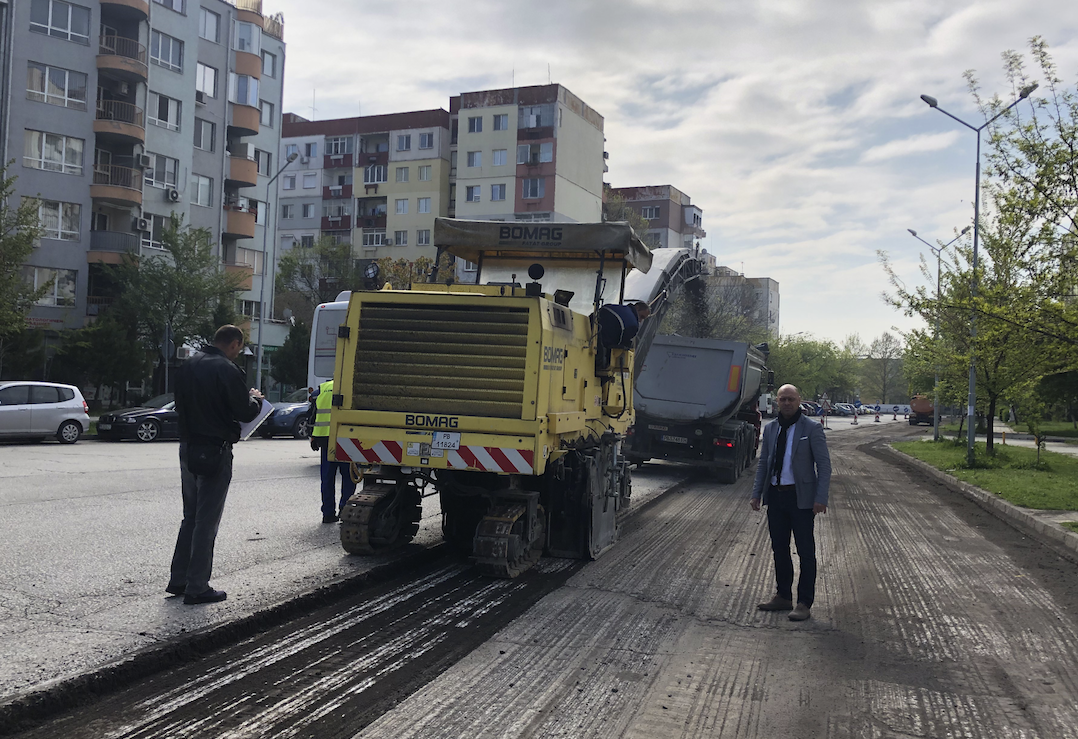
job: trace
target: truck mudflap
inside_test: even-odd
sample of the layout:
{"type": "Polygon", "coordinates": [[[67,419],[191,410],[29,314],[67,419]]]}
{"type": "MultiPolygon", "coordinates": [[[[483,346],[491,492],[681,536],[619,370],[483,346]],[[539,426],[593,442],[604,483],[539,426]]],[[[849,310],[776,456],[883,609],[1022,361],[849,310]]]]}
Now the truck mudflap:
{"type": "Polygon", "coordinates": [[[408,466],[418,466],[510,474],[534,475],[534,449],[498,446],[462,445],[455,449],[435,449],[427,442],[404,442],[392,440],[364,440],[353,438],[338,437],[335,455],[338,461],[350,461],[359,464],[382,464],[408,466]]]}

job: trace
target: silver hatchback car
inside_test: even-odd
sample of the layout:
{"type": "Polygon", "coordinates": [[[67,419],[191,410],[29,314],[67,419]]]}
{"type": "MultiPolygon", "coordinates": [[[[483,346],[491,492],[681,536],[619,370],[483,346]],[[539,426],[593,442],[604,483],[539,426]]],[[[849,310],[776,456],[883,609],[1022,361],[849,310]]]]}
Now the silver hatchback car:
{"type": "Polygon", "coordinates": [[[87,405],[79,389],[75,386],[45,382],[23,381],[0,381],[0,438],[29,437],[43,439],[48,436],[54,436],[62,443],[75,443],[89,428],[90,422],[87,405]]]}

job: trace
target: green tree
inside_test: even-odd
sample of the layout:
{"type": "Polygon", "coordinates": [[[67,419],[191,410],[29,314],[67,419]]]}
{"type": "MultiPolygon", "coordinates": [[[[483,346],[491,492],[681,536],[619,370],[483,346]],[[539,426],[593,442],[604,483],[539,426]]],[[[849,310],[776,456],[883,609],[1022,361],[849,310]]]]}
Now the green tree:
{"type": "Polygon", "coordinates": [[[274,353],[271,374],[279,383],[296,387],[305,387],[307,382],[308,360],[310,341],[310,329],[302,320],[296,319],[280,349],[274,353]]]}
{"type": "Polygon", "coordinates": [[[366,289],[367,281],[352,254],[352,246],[348,244],[335,244],[328,238],[323,237],[310,247],[297,246],[285,252],[279,259],[276,282],[277,306],[281,309],[291,309],[296,318],[310,326],[313,322],[314,309],[320,304],[333,301],[341,291],[352,291],[366,289]]]}
{"type": "Polygon", "coordinates": [[[178,217],[174,216],[162,235],[162,243],[165,253],[161,255],[146,255],[136,258],[127,255],[116,271],[121,290],[120,296],[109,311],[117,321],[130,328],[147,349],[155,355],[161,352],[166,331],[171,329],[177,348],[185,342],[205,344],[212,340],[215,317],[232,303],[243,277],[225,272],[212,249],[210,230],[184,226],[178,217]]]}
{"type": "MultiPolygon", "coordinates": [[[[381,289],[387,284],[391,285],[392,289],[402,290],[409,290],[413,283],[423,283],[429,280],[435,260],[426,256],[421,256],[411,261],[402,258],[394,259],[390,257],[384,257],[378,260],[379,276],[372,286],[377,289],[381,289]]],[[[453,278],[452,269],[449,263],[449,255],[443,252],[440,256],[438,272],[439,282],[444,282],[453,278]]]]}
{"type": "Polygon", "coordinates": [[[23,269],[37,245],[41,234],[41,225],[38,218],[37,200],[25,199],[16,207],[11,206],[16,176],[7,176],[7,168],[0,169],[0,369],[2,369],[5,357],[11,350],[14,335],[26,329],[26,319],[33,304],[44,295],[50,285],[43,285],[36,291],[26,279],[23,269]]]}
{"type": "Polygon", "coordinates": [[[101,398],[101,389],[105,386],[123,390],[129,382],[139,381],[148,375],[152,368],[149,354],[134,332],[133,327],[122,324],[113,314],[107,312],[85,328],[64,331],[60,348],[53,360],[50,377],[57,381],[97,388],[96,398],[101,398]]]}
{"type": "Polygon", "coordinates": [[[902,340],[885,331],[870,344],[864,367],[864,389],[868,397],[883,403],[908,402],[907,388],[902,386],[901,380],[903,375],[903,345],[902,340]]]}
{"type": "Polygon", "coordinates": [[[774,372],[776,385],[792,384],[799,388],[804,399],[814,399],[829,391],[833,385],[836,362],[836,350],[832,342],[813,339],[809,336],[780,336],[777,340],[770,342],[769,368],[774,372]]]}
{"type": "Polygon", "coordinates": [[[615,192],[608,186],[604,184],[603,222],[628,222],[636,234],[641,240],[645,240],[651,223],[642,216],[640,212],[632,207],[623,196],[615,192]]]}

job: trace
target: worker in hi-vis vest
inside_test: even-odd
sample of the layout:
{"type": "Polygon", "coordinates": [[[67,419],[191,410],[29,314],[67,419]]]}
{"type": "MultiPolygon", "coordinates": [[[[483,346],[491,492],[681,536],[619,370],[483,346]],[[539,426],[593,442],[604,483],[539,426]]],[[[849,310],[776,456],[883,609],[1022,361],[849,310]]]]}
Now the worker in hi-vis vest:
{"type": "Polygon", "coordinates": [[[321,491],[323,523],[333,523],[339,521],[339,512],[356,489],[356,483],[352,477],[348,462],[333,462],[328,459],[328,450],[331,404],[333,392],[333,380],[322,383],[312,397],[316,416],[312,425],[311,442],[312,449],[320,450],[321,491]],[[335,504],[336,475],[339,470],[343,480],[339,506],[335,504]]]}

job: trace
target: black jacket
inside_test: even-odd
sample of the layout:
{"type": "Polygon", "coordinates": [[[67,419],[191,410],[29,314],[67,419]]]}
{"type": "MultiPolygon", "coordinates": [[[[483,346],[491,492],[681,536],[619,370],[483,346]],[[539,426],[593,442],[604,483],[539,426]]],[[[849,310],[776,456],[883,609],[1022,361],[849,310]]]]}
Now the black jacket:
{"type": "Polygon", "coordinates": [[[250,396],[244,373],[212,344],[188,358],[178,370],[175,382],[175,397],[180,439],[184,441],[239,441],[240,422],[249,422],[257,416],[262,402],[250,396]]]}

